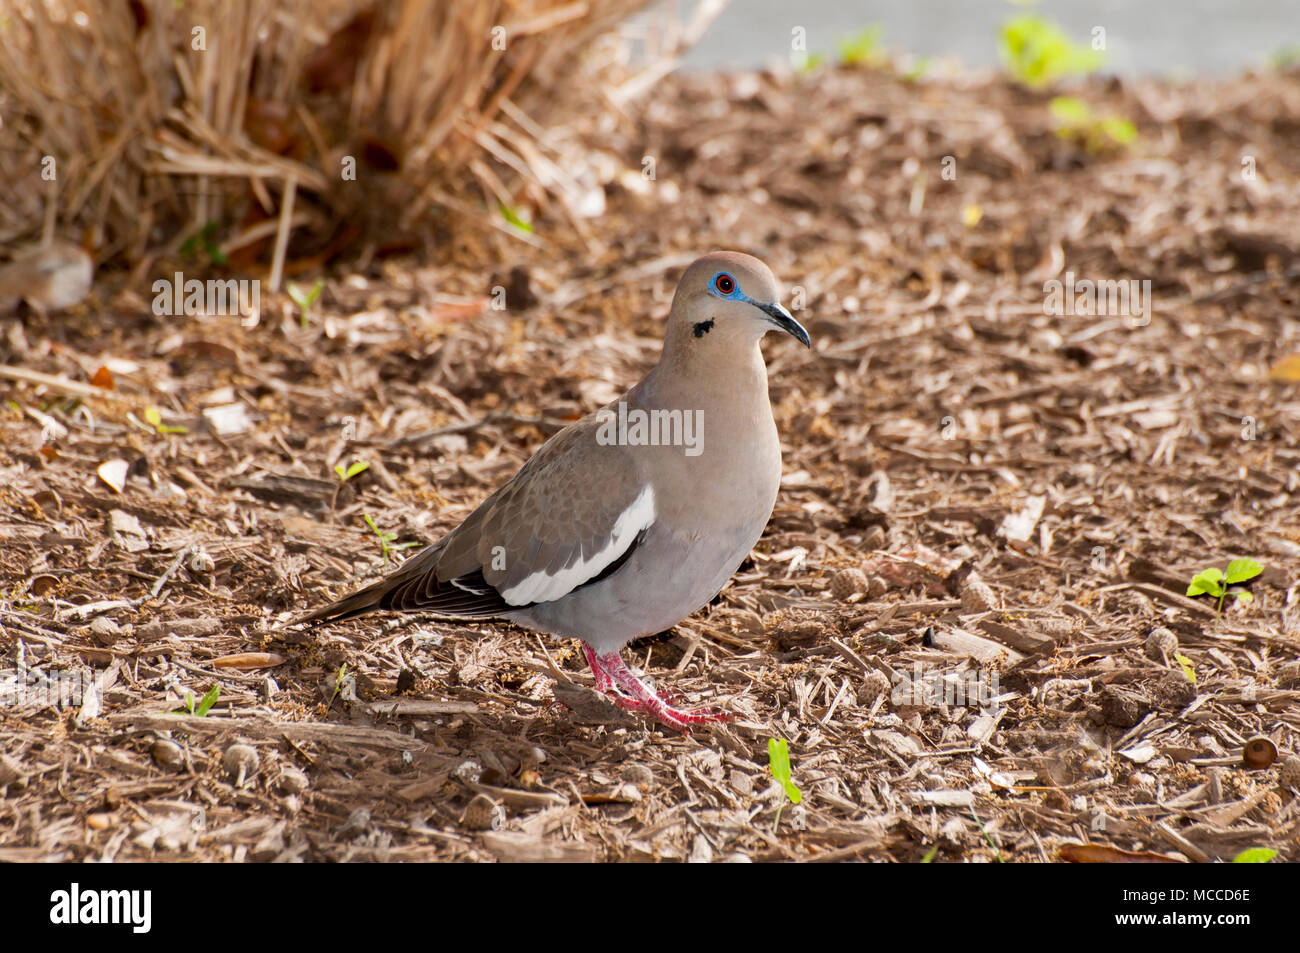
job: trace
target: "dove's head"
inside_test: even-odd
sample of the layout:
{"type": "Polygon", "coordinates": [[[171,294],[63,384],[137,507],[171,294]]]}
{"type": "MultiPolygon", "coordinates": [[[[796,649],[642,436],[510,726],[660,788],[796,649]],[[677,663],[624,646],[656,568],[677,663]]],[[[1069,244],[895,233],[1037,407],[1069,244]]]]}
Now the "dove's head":
{"type": "Polygon", "coordinates": [[[671,310],[669,335],[683,346],[691,347],[693,342],[703,347],[722,341],[757,341],[766,331],[775,329],[790,334],[807,347],[811,346],[808,333],[780,302],[780,286],[772,272],[762,261],[743,253],[718,251],[699,258],[688,267],[678,285],[671,310]]]}

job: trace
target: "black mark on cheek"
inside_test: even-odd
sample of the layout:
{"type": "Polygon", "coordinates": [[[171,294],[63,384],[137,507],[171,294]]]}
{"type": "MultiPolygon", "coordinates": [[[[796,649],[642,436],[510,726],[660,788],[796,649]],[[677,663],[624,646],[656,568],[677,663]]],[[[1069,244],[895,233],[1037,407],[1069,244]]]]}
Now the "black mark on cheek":
{"type": "Polygon", "coordinates": [[[711,317],[709,320],[696,323],[693,327],[693,333],[696,338],[701,338],[712,329],[714,325],[714,321],[711,317]]]}

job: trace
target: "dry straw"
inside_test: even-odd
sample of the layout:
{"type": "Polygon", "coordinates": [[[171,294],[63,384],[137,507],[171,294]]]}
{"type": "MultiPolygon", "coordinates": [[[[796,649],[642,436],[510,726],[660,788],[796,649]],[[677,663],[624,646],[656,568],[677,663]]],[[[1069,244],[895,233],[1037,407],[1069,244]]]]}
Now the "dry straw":
{"type": "Polygon", "coordinates": [[[433,205],[493,222],[497,202],[509,205],[516,190],[526,187],[532,201],[545,196],[547,175],[532,110],[545,108],[574,83],[581,58],[595,37],[644,4],[644,0],[382,0],[374,5],[350,0],[124,0],[85,5],[56,0],[25,0],[0,15],[0,177],[9,195],[0,205],[0,245],[73,230],[92,238],[101,260],[120,256],[132,262],[159,251],[174,251],[183,239],[216,221],[228,249],[261,248],[282,264],[289,229],[346,240],[379,224],[391,229],[396,208],[407,227],[433,205]]]}

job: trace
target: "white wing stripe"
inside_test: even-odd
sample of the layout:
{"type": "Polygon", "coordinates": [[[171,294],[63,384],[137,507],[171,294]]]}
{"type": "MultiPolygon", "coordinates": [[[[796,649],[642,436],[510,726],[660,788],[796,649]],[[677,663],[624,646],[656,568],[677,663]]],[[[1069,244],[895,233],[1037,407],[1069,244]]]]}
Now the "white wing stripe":
{"type": "Polygon", "coordinates": [[[622,555],[632,543],[637,535],[655,521],[655,502],[653,488],[647,484],[631,505],[620,514],[605,546],[591,556],[553,574],[534,572],[507,589],[500,591],[507,604],[516,605],[554,601],[597,575],[622,555]]]}

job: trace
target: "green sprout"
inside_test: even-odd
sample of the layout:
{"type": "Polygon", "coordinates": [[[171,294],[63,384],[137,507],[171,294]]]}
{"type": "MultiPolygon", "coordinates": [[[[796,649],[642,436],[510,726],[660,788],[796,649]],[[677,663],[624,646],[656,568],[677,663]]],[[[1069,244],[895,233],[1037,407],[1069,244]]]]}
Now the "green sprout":
{"type": "Polygon", "coordinates": [[[346,673],[346,661],[340,667],[334,681],[334,688],[329,705],[332,706],[334,702],[340,694],[345,683],[346,673]]]}
{"type": "Polygon", "coordinates": [[[1277,72],[1283,72],[1300,65],[1300,43],[1279,48],[1270,55],[1269,60],[1271,68],[1277,72]]]}
{"type": "Polygon", "coordinates": [[[1197,678],[1193,664],[1189,658],[1182,654],[1176,652],[1173,657],[1180,665],[1184,673],[1188,679],[1193,685],[1197,685],[1197,678]]]}
{"type": "Polygon", "coordinates": [[[498,209],[508,223],[524,233],[531,234],[533,230],[532,224],[522,218],[516,211],[500,201],[498,201],[498,209]]]}
{"type": "Polygon", "coordinates": [[[310,289],[306,289],[294,282],[287,282],[286,291],[300,310],[300,326],[304,328],[307,326],[310,310],[319,297],[324,287],[324,280],[319,278],[310,289]]]}
{"type": "Polygon", "coordinates": [[[1039,88],[1052,83],[1065,75],[1091,73],[1101,66],[1105,59],[1104,54],[1086,45],[1072,43],[1059,27],[1050,21],[1032,14],[1022,14],[1004,22],[999,33],[999,51],[1004,64],[1013,77],[1028,88],[1039,88]]]}
{"type": "Polygon", "coordinates": [[[213,266],[224,266],[227,262],[227,257],[213,238],[220,224],[214,220],[204,224],[199,231],[188,237],[182,243],[179,250],[182,257],[187,258],[195,257],[200,251],[206,255],[213,266]]]}
{"type": "MultiPolygon", "coordinates": [[[[769,738],[769,769],[774,778],[780,783],[787,797],[793,804],[798,805],[802,799],[801,790],[791,781],[791,768],[788,751],[788,743],[785,739],[769,738]]],[[[779,825],[781,811],[785,805],[783,800],[777,811],[776,824],[779,825]]]]}
{"type": "Polygon", "coordinates": [[[1248,558],[1232,560],[1224,571],[1214,567],[1203,570],[1194,577],[1185,592],[1188,597],[1207,594],[1216,599],[1216,614],[1221,615],[1224,601],[1228,595],[1233,595],[1239,602],[1246,603],[1253,601],[1253,596],[1249,591],[1235,585],[1249,580],[1261,574],[1264,566],[1248,558]]]}
{"type": "Polygon", "coordinates": [[[196,706],[193,694],[190,690],[186,689],[185,702],[186,708],[182,710],[175,710],[173,714],[187,714],[197,717],[204,717],[218,700],[220,693],[220,684],[214,684],[210,690],[206,693],[196,706]]]}
{"type": "Polygon", "coordinates": [[[910,66],[898,75],[900,80],[905,83],[915,83],[922,79],[926,75],[929,70],[931,63],[930,57],[924,56],[917,56],[912,61],[910,66]]]}
{"type": "Polygon", "coordinates": [[[1004,859],[998,847],[986,829],[982,821],[976,812],[973,805],[971,805],[970,812],[986,842],[994,854],[994,858],[997,863],[1003,863],[1004,859]]]}
{"type": "Polygon", "coordinates": [[[188,428],[181,426],[163,425],[160,411],[156,407],[150,406],[144,410],[143,415],[145,422],[154,428],[159,435],[176,434],[188,434],[188,428]]]}
{"type": "Polygon", "coordinates": [[[346,467],[341,463],[335,465],[334,470],[338,474],[340,481],[346,483],[352,478],[369,469],[369,462],[356,460],[346,467]]]}
{"type": "Polygon", "coordinates": [[[1097,153],[1110,146],[1127,147],[1137,139],[1137,128],[1131,120],[1116,116],[1096,117],[1086,103],[1074,97],[1054,97],[1049,104],[1049,110],[1055,122],[1057,135],[1064,139],[1081,142],[1089,153],[1097,153]]]}
{"type": "Polygon", "coordinates": [[[825,60],[825,55],[820,52],[809,52],[804,55],[802,62],[799,67],[801,71],[806,73],[813,72],[824,64],[825,60]]]}
{"type": "Polygon", "coordinates": [[[883,61],[884,55],[880,45],[883,35],[883,25],[873,24],[864,28],[857,33],[839,40],[836,44],[841,63],[847,66],[873,66],[883,61]]]}
{"type": "Polygon", "coordinates": [[[1235,864],[1240,863],[1267,863],[1279,853],[1277,850],[1263,847],[1247,848],[1235,856],[1231,862],[1235,864]]]}
{"type": "Polygon", "coordinates": [[[377,536],[380,544],[384,563],[388,562],[389,552],[397,552],[421,545],[418,541],[413,541],[392,545],[397,538],[397,534],[381,532],[369,514],[364,514],[364,519],[366,523],[377,536]]]}

